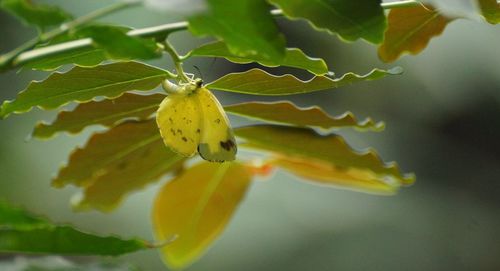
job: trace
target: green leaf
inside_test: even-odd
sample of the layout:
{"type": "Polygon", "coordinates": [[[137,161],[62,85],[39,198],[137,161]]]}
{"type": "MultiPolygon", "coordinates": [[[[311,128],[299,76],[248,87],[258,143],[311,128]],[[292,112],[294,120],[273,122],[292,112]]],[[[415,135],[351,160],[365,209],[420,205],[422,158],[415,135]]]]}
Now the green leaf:
{"type": "Polygon", "coordinates": [[[153,89],[168,77],[167,72],[163,70],[144,64],[136,62],[122,62],[98,66],[94,68],[86,68],[76,67],[66,73],[61,73],[55,72],[43,81],[30,83],[28,87],[19,94],[16,100],[3,102],[0,112],[0,118],[4,118],[12,113],[23,113],[29,111],[34,105],[47,110],[56,108],[71,102],[86,102],[91,100],[96,97],[103,96],[109,98],[115,98],[127,91],[136,90],[140,90],[144,91],[153,89]]]}
{"type": "MultiPolygon", "coordinates": [[[[69,50],[61,50],[54,52],[49,56],[42,58],[35,58],[23,63],[24,67],[38,70],[51,71],[55,70],[64,65],[71,64],[82,67],[94,67],[106,60],[112,59],[115,60],[125,60],[130,59],[130,57],[120,58],[112,58],[110,54],[106,52],[105,47],[100,47],[94,42],[91,47],[86,47],[69,50]]],[[[96,25],[92,25],[75,32],[71,31],[63,35],[58,36],[47,43],[37,47],[36,51],[46,50],[52,46],[67,42],[79,43],[78,39],[86,38],[84,34],[94,27],[96,25]]],[[[117,31],[124,32],[132,30],[131,28],[120,26],[110,26],[106,25],[103,27],[108,27],[116,30],[117,31]]],[[[97,25],[97,27],[101,27],[103,25],[97,25]]]]}
{"type": "Polygon", "coordinates": [[[101,125],[107,127],[112,127],[118,122],[127,119],[131,119],[144,120],[151,116],[157,109],[159,104],[166,96],[162,94],[142,95],[131,93],[126,93],[119,98],[112,100],[92,101],[87,103],[79,104],[73,111],[63,111],[58,114],[57,119],[50,124],[42,123],[37,124],[33,132],[34,137],[47,139],[60,132],[67,132],[72,134],[76,134],[82,131],[85,127],[93,125],[101,125]]]}
{"type": "Polygon", "coordinates": [[[345,127],[351,127],[360,130],[369,130],[380,131],[384,129],[384,124],[381,122],[375,122],[369,118],[359,122],[351,112],[347,112],[339,116],[333,117],[329,115],[320,108],[316,106],[305,108],[301,108],[288,101],[282,101],[280,102],[248,102],[224,107],[226,112],[237,115],[266,122],[282,124],[301,127],[305,127],[320,128],[326,130],[337,129],[345,127]]]}
{"type": "Polygon", "coordinates": [[[401,67],[396,67],[390,70],[373,69],[370,73],[361,76],[353,73],[348,73],[339,78],[333,79],[326,76],[316,76],[309,80],[305,81],[299,79],[289,74],[278,76],[273,75],[259,69],[253,69],[244,72],[228,74],[206,85],[207,88],[225,91],[232,92],[256,95],[271,96],[300,94],[329,89],[337,88],[357,82],[374,80],[382,78],[388,75],[394,75],[403,73],[401,67]]]}
{"type": "Polygon", "coordinates": [[[62,168],[53,182],[53,186],[60,187],[68,184],[72,184],[85,188],[82,194],[74,203],[75,207],[80,210],[92,208],[104,211],[110,211],[115,208],[128,193],[138,190],[158,180],[163,176],[180,168],[185,159],[169,150],[163,143],[154,119],[140,122],[134,121],[125,122],[105,132],[94,134],[83,148],[76,149],[70,157],[67,165],[62,168]]]}
{"type": "Polygon", "coordinates": [[[500,3],[499,3],[495,0],[478,0],[479,4],[482,14],[487,21],[492,24],[496,24],[500,23],[500,3]]]}
{"type": "Polygon", "coordinates": [[[284,36],[280,34],[272,16],[269,11],[269,7],[264,0],[242,0],[234,1],[212,0],[207,0],[208,12],[201,14],[189,18],[189,28],[192,33],[196,35],[209,35],[214,36],[224,41],[227,45],[230,52],[237,56],[259,56],[259,58],[276,61],[282,59],[285,55],[285,41],[284,36]]]}
{"type": "Polygon", "coordinates": [[[364,0],[360,1],[344,0],[268,0],[272,3],[281,8],[286,16],[292,19],[298,19],[300,18],[308,20],[313,27],[322,30],[326,30],[331,33],[336,33],[342,38],[348,41],[354,41],[361,38],[373,43],[381,43],[386,26],[386,20],[383,8],[381,6],[381,0],[364,0]]]}
{"type": "Polygon", "coordinates": [[[393,9],[389,12],[388,19],[389,26],[386,32],[384,41],[380,46],[378,50],[379,58],[385,62],[392,62],[399,58],[399,56],[406,52],[413,54],[417,54],[423,50],[432,38],[441,34],[445,28],[453,19],[446,18],[432,8],[424,6],[416,6],[407,8],[393,9]]]}
{"type": "Polygon", "coordinates": [[[222,42],[215,42],[200,46],[189,53],[189,56],[204,57],[222,57],[232,62],[237,63],[244,64],[253,62],[257,62],[262,65],[270,67],[285,66],[293,67],[310,71],[312,74],[321,75],[328,73],[328,68],[324,60],[317,58],[313,58],[306,56],[299,48],[287,48],[285,52],[285,56],[283,59],[275,60],[268,60],[263,58],[258,55],[253,56],[239,57],[229,51],[226,45],[222,42]]]}
{"type": "Polygon", "coordinates": [[[88,37],[92,38],[94,44],[99,48],[104,49],[109,57],[113,59],[129,60],[136,59],[149,59],[156,58],[161,56],[161,49],[159,49],[156,43],[153,39],[145,39],[137,37],[134,37],[127,35],[128,29],[122,27],[118,27],[106,25],[93,25],[78,31],[77,35],[84,37],[88,37]]]}
{"type": "Polygon", "coordinates": [[[242,145],[247,147],[254,148],[278,154],[282,156],[299,158],[308,161],[319,161],[323,163],[327,163],[347,170],[352,169],[360,171],[368,172],[380,179],[396,185],[403,184],[410,184],[414,182],[414,176],[410,174],[404,175],[399,171],[398,166],[394,163],[384,163],[372,149],[362,152],[355,151],[349,147],[342,137],[335,135],[322,136],[311,130],[298,128],[268,125],[260,125],[243,127],[235,130],[236,135],[248,141],[242,145]]]}
{"type": "Polygon", "coordinates": [[[161,249],[162,255],[169,267],[176,269],[181,269],[188,266],[205,252],[208,248],[222,232],[230,220],[249,187],[252,175],[250,171],[242,164],[235,162],[215,163],[203,162],[186,170],[180,175],[169,182],[161,189],[156,198],[152,215],[156,238],[161,242],[175,238],[173,242],[161,249]]]}
{"type": "Polygon", "coordinates": [[[43,219],[35,216],[18,207],[11,206],[11,205],[4,201],[0,200],[0,227],[17,227],[28,226],[45,225],[48,223],[43,219]]]}
{"type": "Polygon", "coordinates": [[[47,5],[37,4],[33,4],[32,1],[26,0],[4,0],[0,2],[0,7],[18,18],[28,25],[35,25],[41,27],[56,25],[60,24],[72,17],[64,11],[57,7],[47,5]]]}
{"type": "Polygon", "coordinates": [[[39,253],[62,254],[87,255],[111,255],[115,256],[148,248],[148,244],[142,240],[134,239],[127,240],[116,237],[103,237],[83,232],[67,225],[56,225],[40,217],[31,214],[19,208],[10,205],[6,203],[0,203],[0,217],[2,218],[0,222],[0,252],[7,253],[39,253]]]}
{"type": "Polygon", "coordinates": [[[32,60],[26,63],[24,67],[36,70],[48,71],[52,71],[57,69],[62,66],[68,64],[73,64],[80,67],[94,67],[98,65],[109,58],[104,49],[100,49],[92,47],[88,48],[81,48],[73,50],[67,51],[61,51],[48,57],[37,59],[32,60]]]}

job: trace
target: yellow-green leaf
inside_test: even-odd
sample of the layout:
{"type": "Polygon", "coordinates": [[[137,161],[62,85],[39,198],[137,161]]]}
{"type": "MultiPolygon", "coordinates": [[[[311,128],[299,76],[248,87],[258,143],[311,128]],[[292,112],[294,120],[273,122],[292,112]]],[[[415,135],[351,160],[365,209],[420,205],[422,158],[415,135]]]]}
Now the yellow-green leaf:
{"type": "Polygon", "coordinates": [[[500,3],[495,0],[478,0],[479,4],[482,14],[487,21],[492,24],[496,24],[500,23],[500,3]]]}
{"type": "Polygon", "coordinates": [[[60,112],[55,120],[49,124],[43,122],[37,124],[33,132],[34,137],[46,139],[51,137],[60,132],[67,132],[73,134],[81,132],[85,127],[93,125],[102,125],[107,127],[111,127],[121,120],[130,119],[144,120],[151,116],[157,109],[159,104],[166,96],[161,94],[146,95],[142,95],[131,93],[126,93],[119,98],[112,100],[92,101],[87,103],[79,104],[73,111],[64,111],[60,112]]]}
{"type": "Polygon", "coordinates": [[[76,67],[65,73],[56,72],[52,74],[45,80],[38,82],[34,81],[24,90],[20,92],[16,100],[3,102],[0,112],[0,118],[4,118],[12,113],[21,113],[29,111],[32,107],[37,106],[43,109],[54,109],[58,107],[74,101],[79,102],[87,102],[96,97],[103,96],[107,98],[115,98],[127,91],[138,90],[144,91],[153,89],[168,77],[167,72],[163,70],[144,64],[137,62],[122,62],[105,65],[101,65],[93,68],[86,68],[76,67]]]}
{"type": "Polygon", "coordinates": [[[234,162],[217,163],[203,162],[186,170],[180,175],[169,182],[161,189],[155,201],[153,212],[153,220],[156,236],[159,242],[176,237],[174,241],[161,249],[161,253],[168,266],[174,269],[180,269],[189,265],[204,253],[207,249],[223,231],[249,187],[252,175],[245,165],[234,162]]]}
{"type": "Polygon", "coordinates": [[[388,28],[385,33],[384,41],[380,46],[378,50],[379,58],[385,62],[392,62],[398,59],[404,53],[418,54],[424,49],[432,38],[441,34],[445,28],[453,19],[447,18],[442,15],[435,10],[428,6],[417,6],[413,7],[392,9],[389,13],[388,18],[388,28]]]}
{"type": "Polygon", "coordinates": [[[382,177],[378,176],[370,170],[355,168],[351,168],[339,167],[329,161],[308,159],[290,156],[279,156],[267,162],[271,165],[279,167],[295,175],[302,177],[306,181],[315,184],[330,186],[338,188],[353,190],[363,192],[386,195],[395,193],[400,186],[400,183],[389,183],[382,177]]]}
{"type": "Polygon", "coordinates": [[[395,184],[410,184],[414,182],[414,176],[411,174],[402,174],[395,163],[384,163],[376,153],[371,149],[361,152],[355,151],[345,142],[343,138],[335,134],[324,136],[320,135],[313,131],[308,129],[269,125],[258,125],[239,128],[234,130],[237,136],[246,140],[242,146],[268,151],[282,156],[295,157],[302,159],[314,161],[318,160],[333,165],[340,168],[357,170],[359,171],[370,172],[379,178],[395,184]]]}
{"type": "Polygon", "coordinates": [[[347,112],[339,116],[332,117],[320,108],[316,106],[304,108],[297,107],[296,105],[288,101],[281,101],[279,102],[249,102],[233,105],[225,106],[225,110],[230,113],[267,122],[303,127],[312,127],[321,128],[326,130],[335,129],[346,127],[351,127],[360,130],[369,130],[380,131],[384,129],[384,124],[381,122],[375,122],[369,118],[359,122],[351,112],[347,112]]]}
{"type": "Polygon", "coordinates": [[[324,60],[317,58],[312,58],[307,56],[299,48],[287,48],[285,52],[285,57],[282,59],[274,60],[270,60],[263,58],[259,55],[251,56],[237,56],[229,51],[225,43],[221,42],[215,42],[203,45],[195,49],[189,53],[189,56],[204,57],[222,57],[232,62],[237,63],[244,64],[253,62],[257,62],[262,65],[271,67],[286,66],[307,70],[316,75],[322,75],[328,73],[328,68],[324,60]]]}
{"type": "Polygon", "coordinates": [[[394,75],[403,73],[401,67],[396,67],[390,70],[385,70],[375,69],[365,75],[359,75],[352,73],[345,73],[342,77],[333,79],[326,76],[316,76],[311,79],[306,81],[299,79],[292,75],[288,74],[276,76],[259,69],[252,69],[248,71],[228,74],[208,84],[207,88],[225,91],[255,95],[272,96],[300,94],[329,89],[337,88],[357,82],[374,80],[382,78],[388,75],[394,75]]]}

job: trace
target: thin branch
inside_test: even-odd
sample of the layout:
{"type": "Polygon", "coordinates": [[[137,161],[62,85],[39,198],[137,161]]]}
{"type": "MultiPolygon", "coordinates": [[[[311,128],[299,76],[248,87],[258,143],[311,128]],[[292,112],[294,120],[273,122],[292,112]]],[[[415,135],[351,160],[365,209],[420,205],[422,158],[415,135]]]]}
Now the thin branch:
{"type": "MultiPolygon", "coordinates": [[[[10,52],[0,57],[0,71],[6,70],[20,66],[32,61],[35,61],[50,56],[66,52],[84,48],[90,48],[92,45],[92,39],[86,38],[31,50],[35,46],[40,43],[40,39],[36,39],[32,40],[10,52]]],[[[178,31],[186,30],[188,27],[188,23],[183,21],[134,30],[127,32],[128,35],[148,38],[153,37],[161,39],[165,39],[169,34],[178,31]]],[[[59,28],[54,30],[54,33],[49,32],[41,37],[46,41],[71,29],[96,18],[125,7],[137,4],[137,2],[122,2],[115,6],[111,6],[82,17],[59,28]]],[[[410,0],[391,2],[381,4],[384,9],[403,8],[411,7],[421,5],[420,1],[410,0]]],[[[270,12],[275,16],[283,16],[282,10],[274,10],[270,12]]]]}
{"type": "Polygon", "coordinates": [[[59,27],[45,33],[40,34],[37,38],[32,39],[11,51],[1,56],[0,57],[0,71],[15,67],[22,64],[19,59],[23,53],[34,48],[38,45],[51,40],[66,33],[70,30],[78,27],[96,19],[123,9],[137,5],[141,3],[140,1],[130,1],[128,2],[122,2],[96,10],[90,13],[63,24],[59,27]]]}
{"type": "Polygon", "coordinates": [[[176,69],[177,73],[177,79],[183,82],[184,83],[188,83],[189,79],[186,75],[183,69],[182,65],[182,61],[174,48],[167,39],[162,44],[164,48],[163,48],[165,52],[167,52],[171,57],[176,69]]]}

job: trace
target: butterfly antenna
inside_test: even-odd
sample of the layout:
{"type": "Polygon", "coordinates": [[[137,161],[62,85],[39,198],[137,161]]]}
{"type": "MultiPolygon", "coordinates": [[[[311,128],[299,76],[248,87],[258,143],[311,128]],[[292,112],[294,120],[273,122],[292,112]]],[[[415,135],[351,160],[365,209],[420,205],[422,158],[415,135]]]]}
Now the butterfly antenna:
{"type": "Polygon", "coordinates": [[[193,66],[197,71],[199,74],[201,79],[202,78],[203,80],[203,76],[201,71],[198,66],[194,65],[193,66]]]}

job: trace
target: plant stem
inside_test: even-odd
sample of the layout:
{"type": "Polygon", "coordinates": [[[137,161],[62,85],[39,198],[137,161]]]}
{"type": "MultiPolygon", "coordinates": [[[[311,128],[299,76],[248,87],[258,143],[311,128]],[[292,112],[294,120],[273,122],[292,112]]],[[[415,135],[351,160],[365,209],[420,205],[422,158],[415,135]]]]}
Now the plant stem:
{"type": "Polygon", "coordinates": [[[189,78],[186,75],[183,69],[182,65],[182,61],[174,48],[167,39],[161,44],[165,47],[163,49],[170,55],[175,66],[177,73],[177,79],[182,82],[187,83],[189,82],[189,78]]]}
{"type": "MultiPolygon", "coordinates": [[[[89,38],[76,40],[32,50],[37,44],[50,40],[57,36],[65,33],[71,29],[79,26],[97,18],[127,7],[140,3],[140,1],[124,2],[101,9],[79,18],[47,33],[43,34],[38,38],[31,40],[10,52],[0,57],[0,72],[23,65],[29,62],[38,60],[50,56],[70,51],[84,48],[88,48],[92,46],[92,40],[89,38]]],[[[177,31],[186,30],[188,27],[188,23],[184,21],[129,31],[127,34],[131,36],[148,37],[155,37],[164,40],[169,34],[177,31]]],[[[410,0],[385,3],[380,4],[384,9],[403,8],[411,7],[421,5],[420,1],[410,0]]],[[[283,16],[282,10],[274,10],[270,12],[275,16],[283,16]]],[[[181,60],[177,54],[180,64],[181,60]]],[[[184,73],[181,77],[186,77],[184,73]]]]}
{"type": "Polygon", "coordinates": [[[18,58],[25,52],[32,49],[39,44],[50,41],[54,38],[64,34],[69,31],[96,19],[120,10],[140,4],[140,1],[131,1],[127,2],[122,2],[100,9],[94,11],[63,24],[59,27],[47,32],[41,34],[37,37],[28,41],[15,49],[1,56],[0,57],[0,71],[15,67],[20,64],[18,58]]]}

